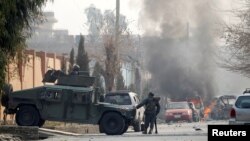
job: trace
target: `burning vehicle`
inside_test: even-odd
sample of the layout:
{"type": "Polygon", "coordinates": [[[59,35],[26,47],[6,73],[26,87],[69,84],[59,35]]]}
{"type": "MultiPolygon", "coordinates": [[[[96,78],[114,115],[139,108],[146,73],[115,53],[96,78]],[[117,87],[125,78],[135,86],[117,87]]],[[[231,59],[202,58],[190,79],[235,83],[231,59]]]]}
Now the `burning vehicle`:
{"type": "Polygon", "coordinates": [[[189,97],[187,101],[194,104],[195,111],[197,112],[197,119],[199,120],[203,118],[204,118],[204,104],[202,98],[200,96],[196,96],[191,98],[190,99],[189,97]]]}
{"type": "Polygon", "coordinates": [[[230,118],[230,112],[232,107],[235,102],[236,98],[236,96],[232,95],[224,95],[216,97],[212,100],[212,101],[210,105],[205,109],[206,113],[210,118],[215,120],[228,119],[230,118]]]}

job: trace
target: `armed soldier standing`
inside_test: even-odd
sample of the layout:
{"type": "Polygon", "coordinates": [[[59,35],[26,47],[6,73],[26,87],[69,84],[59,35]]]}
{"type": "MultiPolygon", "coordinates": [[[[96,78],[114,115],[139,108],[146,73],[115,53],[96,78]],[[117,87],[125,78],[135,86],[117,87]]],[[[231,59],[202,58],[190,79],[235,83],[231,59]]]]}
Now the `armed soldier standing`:
{"type": "Polygon", "coordinates": [[[69,74],[72,75],[79,75],[80,67],[79,65],[74,65],[71,73],[69,74]]]}
{"type": "Polygon", "coordinates": [[[150,129],[148,133],[148,134],[152,134],[153,126],[154,128],[154,122],[155,124],[157,114],[160,112],[160,106],[159,101],[158,103],[155,99],[154,101],[154,95],[151,91],[148,95],[148,97],[141,102],[141,103],[136,106],[137,109],[145,105],[145,113],[144,111],[145,119],[145,127],[143,133],[143,134],[147,134],[147,129],[149,126],[150,123],[150,129]]]}

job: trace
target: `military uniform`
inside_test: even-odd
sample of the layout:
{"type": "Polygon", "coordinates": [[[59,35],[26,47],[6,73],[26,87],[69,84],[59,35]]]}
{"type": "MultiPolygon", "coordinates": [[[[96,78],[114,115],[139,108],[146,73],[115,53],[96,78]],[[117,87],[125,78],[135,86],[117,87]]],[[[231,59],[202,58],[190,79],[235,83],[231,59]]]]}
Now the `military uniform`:
{"type": "Polygon", "coordinates": [[[136,106],[137,109],[145,105],[146,108],[145,109],[144,116],[145,114],[145,127],[143,133],[146,134],[147,134],[147,129],[149,126],[150,123],[150,129],[149,134],[151,134],[153,129],[156,118],[156,116],[160,111],[160,106],[159,102],[157,102],[154,98],[154,94],[150,92],[148,96],[148,98],[144,99],[141,103],[136,106]]]}

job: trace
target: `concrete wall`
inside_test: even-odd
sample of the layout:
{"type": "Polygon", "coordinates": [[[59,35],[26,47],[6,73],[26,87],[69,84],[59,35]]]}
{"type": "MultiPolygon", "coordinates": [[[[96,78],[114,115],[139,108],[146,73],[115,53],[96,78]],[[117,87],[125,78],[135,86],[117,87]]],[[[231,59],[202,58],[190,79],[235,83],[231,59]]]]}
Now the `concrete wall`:
{"type": "MultiPolygon", "coordinates": [[[[44,75],[48,69],[53,68],[58,70],[61,69],[61,65],[63,60],[63,56],[59,55],[57,55],[54,53],[39,52],[32,50],[26,50],[25,52],[24,63],[19,62],[15,63],[9,64],[8,68],[7,79],[8,83],[12,84],[13,85],[13,89],[14,91],[19,90],[36,87],[39,86],[43,85],[42,80],[44,75]]],[[[0,106],[0,120],[2,120],[3,116],[2,112],[4,108],[0,106]]]]}

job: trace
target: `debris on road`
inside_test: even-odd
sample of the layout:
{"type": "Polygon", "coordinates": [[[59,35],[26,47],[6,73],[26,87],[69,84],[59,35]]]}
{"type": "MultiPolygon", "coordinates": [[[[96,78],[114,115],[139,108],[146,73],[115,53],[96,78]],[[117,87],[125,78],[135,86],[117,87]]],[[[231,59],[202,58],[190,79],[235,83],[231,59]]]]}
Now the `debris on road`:
{"type": "Polygon", "coordinates": [[[198,126],[193,126],[194,130],[197,131],[201,131],[202,129],[198,126]]]}

